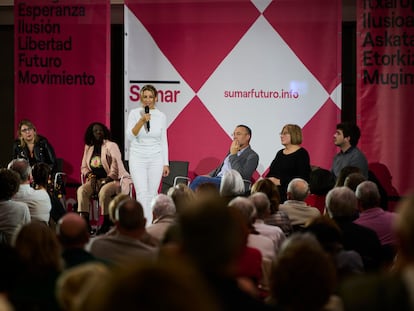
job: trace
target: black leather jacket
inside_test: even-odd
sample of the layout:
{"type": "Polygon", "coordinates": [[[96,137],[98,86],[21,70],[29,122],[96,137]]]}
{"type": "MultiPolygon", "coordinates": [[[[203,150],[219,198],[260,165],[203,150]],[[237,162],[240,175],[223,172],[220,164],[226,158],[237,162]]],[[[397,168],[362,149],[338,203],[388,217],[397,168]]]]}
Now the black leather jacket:
{"type": "Polygon", "coordinates": [[[36,163],[42,162],[48,164],[53,172],[56,172],[56,157],[54,149],[45,137],[38,135],[38,141],[34,144],[33,157],[30,157],[30,153],[26,145],[24,148],[20,143],[20,139],[16,139],[13,145],[13,159],[23,158],[29,161],[31,166],[32,166],[36,163]]]}

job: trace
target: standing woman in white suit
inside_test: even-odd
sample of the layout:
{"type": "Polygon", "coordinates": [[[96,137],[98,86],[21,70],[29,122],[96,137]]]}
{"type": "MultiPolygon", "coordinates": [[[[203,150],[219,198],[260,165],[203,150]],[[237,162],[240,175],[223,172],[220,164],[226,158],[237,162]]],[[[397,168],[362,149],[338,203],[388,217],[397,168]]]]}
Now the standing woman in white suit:
{"type": "Polygon", "coordinates": [[[167,139],[167,124],[165,114],[156,108],[155,104],[157,100],[157,91],[153,85],[144,85],[140,91],[140,99],[142,106],[132,110],[129,114],[127,124],[126,134],[130,141],[129,158],[129,166],[130,172],[134,185],[138,201],[142,204],[148,225],[152,223],[152,218],[151,201],[157,195],[162,176],[169,176],[168,142],[167,139]]]}

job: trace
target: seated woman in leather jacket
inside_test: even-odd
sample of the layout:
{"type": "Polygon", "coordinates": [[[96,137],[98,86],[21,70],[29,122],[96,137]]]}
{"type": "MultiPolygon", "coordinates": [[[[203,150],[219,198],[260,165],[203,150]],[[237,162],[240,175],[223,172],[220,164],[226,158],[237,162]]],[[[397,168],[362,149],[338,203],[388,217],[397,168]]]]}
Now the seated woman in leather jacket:
{"type": "Polygon", "coordinates": [[[56,159],[55,152],[53,148],[46,138],[42,136],[37,134],[36,128],[32,122],[26,119],[20,121],[18,126],[17,137],[13,145],[13,159],[22,158],[28,160],[31,166],[37,163],[44,163],[48,164],[53,174],[56,172],[56,159]]]}

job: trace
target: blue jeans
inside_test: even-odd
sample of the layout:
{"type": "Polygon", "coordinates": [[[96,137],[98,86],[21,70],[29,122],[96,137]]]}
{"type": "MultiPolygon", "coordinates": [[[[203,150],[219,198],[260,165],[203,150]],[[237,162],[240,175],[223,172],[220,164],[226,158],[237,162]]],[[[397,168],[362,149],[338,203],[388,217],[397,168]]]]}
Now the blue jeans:
{"type": "Polygon", "coordinates": [[[217,186],[218,190],[220,188],[221,178],[222,177],[217,177],[201,176],[197,176],[191,183],[189,186],[193,191],[198,187],[198,185],[205,183],[213,183],[217,186]]]}

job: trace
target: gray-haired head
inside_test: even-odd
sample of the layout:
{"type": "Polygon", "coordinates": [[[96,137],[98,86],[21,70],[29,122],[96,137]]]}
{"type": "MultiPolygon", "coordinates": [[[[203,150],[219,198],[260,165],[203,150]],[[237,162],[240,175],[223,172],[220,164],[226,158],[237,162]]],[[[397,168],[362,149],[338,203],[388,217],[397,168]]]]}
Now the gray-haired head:
{"type": "Polygon", "coordinates": [[[301,178],[293,178],[289,183],[287,189],[288,199],[300,201],[304,201],[309,194],[310,192],[308,183],[303,179],[301,178]]]}
{"type": "Polygon", "coordinates": [[[253,203],[256,209],[257,214],[257,218],[262,219],[266,218],[271,212],[271,204],[269,199],[265,193],[261,192],[257,192],[250,195],[249,198],[253,203]]]}
{"type": "Polygon", "coordinates": [[[374,182],[370,181],[364,181],[357,186],[355,193],[358,200],[362,209],[367,209],[375,207],[378,207],[380,203],[380,194],[378,188],[378,187],[374,182]]]}
{"type": "Polygon", "coordinates": [[[325,205],[329,215],[332,218],[352,218],[356,215],[357,211],[357,199],[354,192],[349,188],[345,186],[340,187],[336,187],[329,191],[326,197],[325,201],[325,205]]]}
{"type": "Polygon", "coordinates": [[[244,194],[245,190],[245,185],[242,177],[240,173],[233,169],[229,169],[231,170],[226,171],[223,176],[221,180],[220,189],[220,195],[225,197],[230,196],[235,196],[244,194]]]}
{"type": "Polygon", "coordinates": [[[256,209],[252,201],[249,199],[245,197],[236,197],[229,202],[228,206],[236,209],[239,210],[245,222],[249,227],[254,223],[256,216],[256,209]]]}
{"type": "Polygon", "coordinates": [[[163,193],[159,194],[152,200],[151,205],[154,218],[158,218],[164,216],[171,216],[176,214],[176,210],[175,205],[173,199],[169,196],[163,193]]]}
{"type": "Polygon", "coordinates": [[[19,159],[15,159],[11,161],[8,165],[8,169],[10,169],[18,173],[18,174],[20,178],[20,182],[23,183],[29,181],[31,174],[31,169],[30,164],[27,160],[20,158],[19,159]]]}

